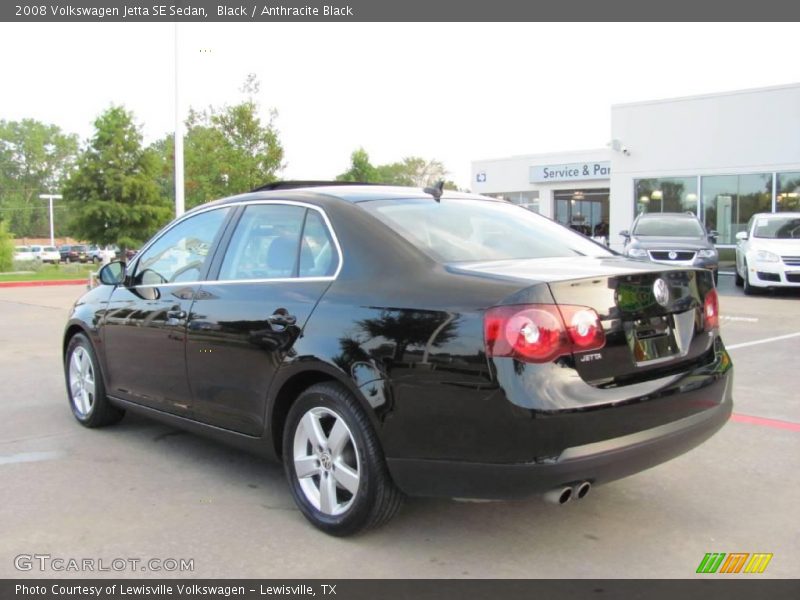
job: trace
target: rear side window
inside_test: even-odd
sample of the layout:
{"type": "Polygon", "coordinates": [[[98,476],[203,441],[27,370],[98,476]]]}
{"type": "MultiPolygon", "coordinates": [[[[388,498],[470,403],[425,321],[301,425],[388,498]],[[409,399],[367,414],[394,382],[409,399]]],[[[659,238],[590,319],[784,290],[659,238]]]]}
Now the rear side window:
{"type": "Polygon", "coordinates": [[[219,280],[283,279],[295,276],[299,243],[306,209],[298,206],[276,205],[255,205],[247,206],[234,232],[224,258],[219,276],[219,280]]]}
{"type": "Polygon", "coordinates": [[[325,223],[320,213],[314,210],[308,210],[303,235],[299,273],[300,277],[319,277],[330,276],[334,274],[338,265],[338,255],[328,228],[325,223]]]}
{"type": "Polygon", "coordinates": [[[168,283],[197,281],[200,277],[214,240],[222,225],[229,209],[227,207],[204,212],[187,218],[165,232],[143,253],[138,261],[134,278],[136,285],[156,285],[168,283]]]}
{"type": "Polygon", "coordinates": [[[403,200],[367,201],[359,204],[410,242],[439,261],[448,262],[580,256],[613,256],[612,252],[580,235],[548,219],[523,208],[504,202],[484,200],[456,200],[410,199],[403,200]]]}

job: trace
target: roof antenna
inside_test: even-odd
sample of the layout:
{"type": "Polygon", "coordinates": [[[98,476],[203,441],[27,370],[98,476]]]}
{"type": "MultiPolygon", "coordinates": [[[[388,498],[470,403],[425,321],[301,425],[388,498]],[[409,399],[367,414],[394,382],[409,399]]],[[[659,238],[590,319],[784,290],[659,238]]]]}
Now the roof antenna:
{"type": "Polygon", "coordinates": [[[439,180],[437,183],[429,187],[425,187],[423,191],[428,194],[432,195],[436,202],[440,202],[441,197],[443,193],[444,185],[444,180],[439,180]]]}

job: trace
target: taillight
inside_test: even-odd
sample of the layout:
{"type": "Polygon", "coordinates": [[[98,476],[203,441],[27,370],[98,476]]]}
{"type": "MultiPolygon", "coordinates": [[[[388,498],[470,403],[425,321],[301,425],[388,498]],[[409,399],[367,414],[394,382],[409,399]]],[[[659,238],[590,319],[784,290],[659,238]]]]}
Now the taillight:
{"type": "Polygon", "coordinates": [[[704,316],[705,330],[708,331],[719,328],[719,308],[718,295],[716,289],[712,289],[707,292],[704,301],[704,316]]]}
{"type": "Polygon", "coordinates": [[[536,305],[517,305],[493,307],[487,310],[484,321],[486,350],[488,356],[503,357],[512,357],[524,362],[538,363],[551,361],[560,356],[572,353],[602,348],[605,343],[605,336],[598,315],[593,309],[581,306],[563,305],[535,304],[536,305]]]}

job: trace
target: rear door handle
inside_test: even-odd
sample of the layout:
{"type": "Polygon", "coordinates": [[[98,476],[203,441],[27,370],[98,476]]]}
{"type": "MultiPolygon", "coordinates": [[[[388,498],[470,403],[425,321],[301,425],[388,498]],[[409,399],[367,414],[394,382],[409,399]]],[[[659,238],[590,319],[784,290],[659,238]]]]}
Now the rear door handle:
{"type": "Polygon", "coordinates": [[[186,318],[187,314],[184,310],[169,310],[166,314],[168,319],[174,319],[181,320],[186,318]]]}

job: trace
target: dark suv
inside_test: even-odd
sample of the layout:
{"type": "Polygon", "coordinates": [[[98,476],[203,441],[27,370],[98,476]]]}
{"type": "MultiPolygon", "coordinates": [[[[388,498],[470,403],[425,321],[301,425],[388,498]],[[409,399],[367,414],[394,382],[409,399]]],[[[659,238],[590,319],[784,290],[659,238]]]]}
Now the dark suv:
{"type": "Polygon", "coordinates": [[[61,261],[68,263],[77,262],[85,263],[89,260],[88,255],[88,249],[86,245],[63,245],[58,249],[61,257],[61,261]]]}
{"type": "Polygon", "coordinates": [[[712,271],[715,283],[718,279],[719,256],[714,244],[716,240],[716,231],[707,233],[699,219],[692,213],[644,213],[637,216],[630,231],[626,230],[619,233],[625,238],[624,254],[630,258],[672,265],[701,267],[712,271]]]}

